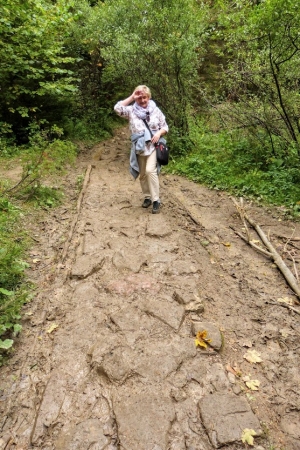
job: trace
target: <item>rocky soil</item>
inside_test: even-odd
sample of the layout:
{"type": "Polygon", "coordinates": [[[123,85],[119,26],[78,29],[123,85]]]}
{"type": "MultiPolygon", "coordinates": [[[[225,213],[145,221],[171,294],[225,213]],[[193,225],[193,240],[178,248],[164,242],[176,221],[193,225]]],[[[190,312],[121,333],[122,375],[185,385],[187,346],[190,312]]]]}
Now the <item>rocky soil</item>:
{"type": "MultiPolygon", "coordinates": [[[[84,450],[210,450],[225,446],[229,450],[251,448],[241,441],[246,429],[256,431],[252,448],[258,450],[300,450],[300,342],[300,317],[297,299],[272,261],[245,243],[232,229],[243,232],[243,224],[232,201],[226,193],[210,190],[174,175],[161,174],[161,196],[163,203],[161,214],[152,216],[151,209],[143,209],[139,182],[134,182],[128,171],[128,133],[121,128],[112,139],[81,155],[75,168],[70,170],[64,180],[67,196],[64,205],[29,225],[36,244],[31,253],[31,268],[28,275],[37,285],[35,298],[24,307],[23,331],[8,364],[0,370],[0,449],[84,450]],[[78,202],[75,188],[78,176],[87,172],[86,186],[78,202]],[[206,347],[195,346],[195,336],[199,331],[206,347]]],[[[300,225],[284,219],[283,209],[260,207],[247,203],[247,212],[262,228],[292,270],[300,250],[300,225]]],[[[258,241],[256,233],[251,229],[252,240],[258,241]]]]}

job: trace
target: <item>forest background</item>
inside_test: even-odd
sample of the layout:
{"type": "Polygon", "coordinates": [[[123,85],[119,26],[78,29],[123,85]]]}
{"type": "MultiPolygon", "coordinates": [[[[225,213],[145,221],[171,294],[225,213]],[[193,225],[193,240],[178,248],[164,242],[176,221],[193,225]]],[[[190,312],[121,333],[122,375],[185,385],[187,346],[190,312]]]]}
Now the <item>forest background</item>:
{"type": "Polygon", "coordinates": [[[44,176],[60,176],[65,165],[75,160],[79,147],[91,145],[110,136],[120,123],[113,110],[114,103],[129,95],[138,84],[146,84],[151,88],[153,98],[165,114],[170,128],[168,142],[171,149],[171,163],[167,169],[214,188],[253,198],[257,201],[282,205],[288,216],[297,217],[300,213],[300,99],[299,95],[300,39],[300,11],[295,0],[104,0],[6,0],[5,5],[0,6],[0,155],[2,168],[17,161],[24,169],[16,185],[3,177],[0,182],[0,344],[3,354],[13,346],[13,338],[21,329],[19,323],[21,306],[30,296],[30,286],[24,282],[26,248],[30,245],[22,224],[22,216],[32,207],[53,208],[61,199],[61,191],[44,183],[44,176]]]}

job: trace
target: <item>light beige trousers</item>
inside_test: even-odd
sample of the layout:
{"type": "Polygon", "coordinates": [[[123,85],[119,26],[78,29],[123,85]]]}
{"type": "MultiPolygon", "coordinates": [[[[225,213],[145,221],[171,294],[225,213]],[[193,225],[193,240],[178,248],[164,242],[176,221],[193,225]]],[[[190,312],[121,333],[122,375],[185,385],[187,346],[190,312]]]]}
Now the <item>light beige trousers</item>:
{"type": "Polygon", "coordinates": [[[157,170],[156,151],[154,150],[149,156],[137,155],[138,159],[139,170],[140,176],[140,182],[143,194],[144,194],[145,198],[151,198],[152,202],[159,200],[159,180],[157,170]]]}

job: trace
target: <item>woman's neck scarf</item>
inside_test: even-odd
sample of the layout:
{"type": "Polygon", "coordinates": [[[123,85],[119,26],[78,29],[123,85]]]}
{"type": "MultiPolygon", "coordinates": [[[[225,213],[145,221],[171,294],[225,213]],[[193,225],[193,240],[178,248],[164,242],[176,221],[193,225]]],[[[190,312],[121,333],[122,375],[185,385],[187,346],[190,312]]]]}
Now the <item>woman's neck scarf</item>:
{"type": "Polygon", "coordinates": [[[154,110],[156,107],[156,105],[154,101],[153,100],[149,100],[147,107],[148,108],[144,108],[140,106],[135,102],[133,106],[133,111],[137,117],[143,120],[148,119],[150,115],[154,110]]]}

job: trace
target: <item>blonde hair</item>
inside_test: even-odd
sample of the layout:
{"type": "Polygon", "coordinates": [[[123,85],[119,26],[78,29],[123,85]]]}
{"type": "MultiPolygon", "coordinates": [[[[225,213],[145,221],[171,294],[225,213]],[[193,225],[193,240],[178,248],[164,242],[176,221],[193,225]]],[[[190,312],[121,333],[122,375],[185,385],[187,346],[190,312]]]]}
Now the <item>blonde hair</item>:
{"type": "Polygon", "coordinates": [[[141,91],[146,94],[150,99],[151,97],[151,92],[149,88],[145,85],[140,85],[135,88],[134,92],[137,91],[141,91]]]}

